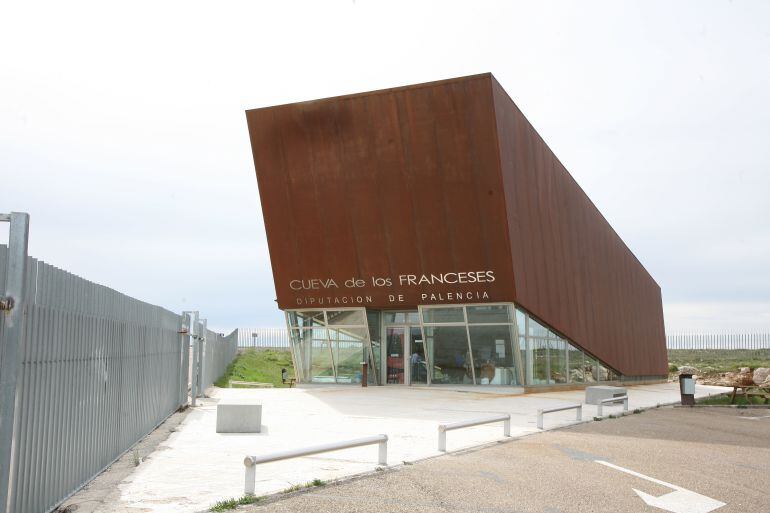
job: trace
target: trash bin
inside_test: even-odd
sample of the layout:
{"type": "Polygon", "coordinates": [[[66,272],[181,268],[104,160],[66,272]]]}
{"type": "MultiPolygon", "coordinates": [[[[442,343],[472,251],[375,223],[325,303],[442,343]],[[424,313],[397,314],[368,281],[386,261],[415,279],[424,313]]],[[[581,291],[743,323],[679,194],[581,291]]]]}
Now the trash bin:
{"type": "Polygon", "coordinates": [[[679,377],[681,401],[681,405],[694,406],[695,402],[694,396],[695,390],[695,382],[692,374],[680,374],[679,377]]]}

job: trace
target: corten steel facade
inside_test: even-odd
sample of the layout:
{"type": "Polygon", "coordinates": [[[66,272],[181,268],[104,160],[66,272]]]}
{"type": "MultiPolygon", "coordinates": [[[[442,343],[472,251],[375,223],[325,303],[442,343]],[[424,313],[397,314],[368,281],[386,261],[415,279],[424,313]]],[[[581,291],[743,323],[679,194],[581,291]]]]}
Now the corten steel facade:
{"type": "MultiPolygon", "coordinates": [[[[598,381],[665,376],[667,365],[660,289],[490,73],[470,77],[246,111],[279,308],[287,311],[291,330],[310,344],[317,337],[306,329],[336,324],[350,327],[347,332],[325,332],[316,345],[327,348],[336,363],[335,342],[357,340],[356,329],[370,330],[363,345],[374,368],[375,382],[386,382],[392,373],[387,325],[397,323],[396,317],[380,313],[402,311],[409,341],[422,345],[412,375],[427,374],[427,382],[478,382],[528,385],[588,383],[590,364],[572,370],[559,351],[581,350],[584,359],[605,371],[598,381]],[[511,325],[511,335],[486,333],[490,346],[476,351],[472,324],[486,319],[511,325]],[[433,316],[430,305],[507,305],[508,314],[470,307],[461,313],[433,316]],[[441,342],[471,338],[465,355],[459,345],[441,358],[441,342]],[[331,319],[345,308],[358,308],[357,320],[331,319]],[[512,377],[506,378],[494,369],[508,365],[512,377]],[[539,350],[548,355],[547,364],[538,364],[539,350]],[[451,351],[459,369],[451,372],[451,351]],[[430,325],[428,317],[447,326],[430,325]],[[546,372],[545,381],[533,377],[546,372]]],[[[295,366],[321,365],[313,355],[304,364],[295,350],[295,366]]]]}

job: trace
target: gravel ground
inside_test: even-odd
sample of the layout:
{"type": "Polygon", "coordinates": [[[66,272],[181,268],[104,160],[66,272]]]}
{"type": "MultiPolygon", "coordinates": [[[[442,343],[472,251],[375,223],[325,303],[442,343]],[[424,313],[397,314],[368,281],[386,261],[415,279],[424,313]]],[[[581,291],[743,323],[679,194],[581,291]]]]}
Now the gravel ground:
{"type": "Polygon", "coordinates": [[[257,505],[238,508],[238,512],[361,512],[384,513],[409,512],[532,512],[555,513],[663,511],[644,503],[634,489],[655,497],[670,493],[672,489],[596,462],[601,460],[727,503],[718,509],[719,513],[737,512],[770,513],[770,409],[709,408],[659,408],[621,418],[589,423],[535,435],[477,450],[452,454],[375,473],[369,476],[268,499],[257,505]]]}

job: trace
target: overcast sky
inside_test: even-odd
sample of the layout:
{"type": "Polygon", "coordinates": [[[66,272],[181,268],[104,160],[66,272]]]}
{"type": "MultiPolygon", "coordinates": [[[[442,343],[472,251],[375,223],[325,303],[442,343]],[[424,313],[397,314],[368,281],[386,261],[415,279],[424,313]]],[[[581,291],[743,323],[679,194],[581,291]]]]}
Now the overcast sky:
{"type": "Polygon", "coordinates": [[[770,329],[770,2],[761,1],[452,2],[381,1],[247,2],[38,2],[4,2],[0,17],[0,211],[25,211],[31,214],[30,254],[89,279],[175,311],[200,309],[214,328],[283,325],[283,317],[277,309],[244,111],[253,108],[491,71],[662,288],[667,330],[770,329]]]}

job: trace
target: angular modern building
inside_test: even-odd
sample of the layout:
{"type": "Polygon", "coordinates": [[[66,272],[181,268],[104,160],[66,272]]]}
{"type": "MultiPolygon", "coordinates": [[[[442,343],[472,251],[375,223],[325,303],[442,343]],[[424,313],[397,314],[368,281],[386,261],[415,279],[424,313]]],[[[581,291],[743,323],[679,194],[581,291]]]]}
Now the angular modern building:
{"type": "Polygon", "coordinates": [[[668,371],[660,287],[642,266],[490,73],[462,78],[246,111],[279,308],[285,311],[299,382],[361,383],[363,362],[369,362],[368,381],[373,384],[468,384],[524,387],[525,391],[547,387],[578,387],[598,382],[643,382],[663,379],[668,371]]]}

